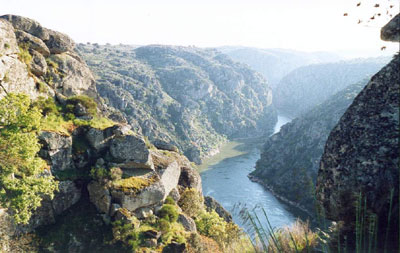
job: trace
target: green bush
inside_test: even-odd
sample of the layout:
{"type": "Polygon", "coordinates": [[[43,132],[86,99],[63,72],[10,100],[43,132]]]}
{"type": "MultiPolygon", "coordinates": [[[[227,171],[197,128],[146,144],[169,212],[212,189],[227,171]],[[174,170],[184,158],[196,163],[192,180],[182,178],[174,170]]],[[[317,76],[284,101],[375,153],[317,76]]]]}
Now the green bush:
{"type": "Polygon", "coordinates": [[[42,111],[42,115],[45,116],[52,115],[50,114],[59,115],[59,110],[60,110],[57,106],[53,98],[48,98],[40,97],[32,104],[42,111]]]}
{"type": "Polygon", "coordinates": [[[179,214],[177,209],[175,205],[168,204],[164,204],[160,210],[159,209],[158,216],[162,219],[164,219],[170,222],[176,222],[178,218],[179,214]]]}
{"type": "Polygon", "coordinates": [[[79,104],[80,104],[85,107],[91,116],[93,116],[97,115],[97,104],[94,100],[94,99],[84,95],[76,95],[78,96],[73,96],[67,99],[67,104],[66,109],[67,113],[74,113],[75,107],[79,104]]]}
{"type": "Polygon", "coordinates": [[[204,203],[202,195],[195,189],[193,188],[187,188],[182,194],[180,200],[179,198],[178,204],[182,209],[182,211],[192,217],[196,217],[198,214],[204,210],[204,203]]]}
{"type": "Polygon", "coordinates": [[[110,174],[108,170],[104,168],[100,167],[100,168],[93,167],[90,171],[90,175],[92,179],[97,180],[101,180],[109,178],[110,174]]]}
{"type": "Polygon", "coordinates": [[[171,196],[168,196],[164,202],[164,204],[175,205],[176,205],[175,201],[174,200],[171,196]]]}

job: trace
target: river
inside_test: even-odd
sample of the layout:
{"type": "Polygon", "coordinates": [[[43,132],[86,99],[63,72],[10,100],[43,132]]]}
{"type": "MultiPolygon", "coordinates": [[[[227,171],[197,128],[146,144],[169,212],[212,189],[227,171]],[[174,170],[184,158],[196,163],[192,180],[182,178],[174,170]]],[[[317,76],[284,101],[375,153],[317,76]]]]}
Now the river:
{"type": "MultiPolygon", "coordinates": [[[[280,227],[292,224],[295,220],[295,216],[289,211],[289,207],[276,199],[270,192],[266,190],[260,185],[249,180],[247,176],[253,170],[256,163],[260,156],[260,143],[259,139],[245,139],[247,140],[233,141],[229,142],[222,146],[218,154],[205,160],[202,165],[198,166],[201,175],[204,195],[208,195],[214,197],[226,209],[232,213],[234,221],[242,227],[247,228],[240,216],[239,211],[241,208],[237,206],[245,206],[250,210],[256,207],[255,211],[265,225],[266,221],[263,214],[261,208],[265,210],[272,227],[280,227]]],[[[279,132],[282,125],[291,122],[289,118],[282,116],[278,116],[278,121],[274,129],[274,133],[279,132]]]]}

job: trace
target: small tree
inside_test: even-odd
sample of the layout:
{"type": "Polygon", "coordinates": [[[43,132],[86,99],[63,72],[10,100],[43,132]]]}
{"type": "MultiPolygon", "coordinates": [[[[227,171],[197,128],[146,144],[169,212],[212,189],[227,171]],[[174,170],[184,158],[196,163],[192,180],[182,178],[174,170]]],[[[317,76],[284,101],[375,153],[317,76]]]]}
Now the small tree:
{"type": "Polygon", "coordinates": [[[41,205],[41,201],[46,194],[52,198],[54,195],[54,191],[58,188],[57,183],[52,176],[47,175],[43,173],[46,166],[46,162],[37,156],[40,146],[37,138],[37,134],[40,129],[40,122],[41,114],[39,109],[31,106],[31,102],[28,96],[23,94],[9,94],[0,101],[0,205],[11,209],[15,222],[27,224],[34,210],[41,205]]]}

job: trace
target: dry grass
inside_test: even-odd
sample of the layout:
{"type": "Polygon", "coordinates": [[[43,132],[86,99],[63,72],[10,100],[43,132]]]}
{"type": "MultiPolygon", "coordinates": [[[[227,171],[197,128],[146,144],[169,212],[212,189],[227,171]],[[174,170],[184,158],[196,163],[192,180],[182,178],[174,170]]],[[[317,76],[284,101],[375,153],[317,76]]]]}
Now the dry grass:
{"type": "Polygon", "coordinates": [[[311,251],[317,246],[318,242],[318,235],[310,230],[308,222],[303,222],[298,220],[291,226],[280,229],[273,234],[273,239],[271,235],[268,241],[268,248],[267,252],[306,252],[311,251]]]}

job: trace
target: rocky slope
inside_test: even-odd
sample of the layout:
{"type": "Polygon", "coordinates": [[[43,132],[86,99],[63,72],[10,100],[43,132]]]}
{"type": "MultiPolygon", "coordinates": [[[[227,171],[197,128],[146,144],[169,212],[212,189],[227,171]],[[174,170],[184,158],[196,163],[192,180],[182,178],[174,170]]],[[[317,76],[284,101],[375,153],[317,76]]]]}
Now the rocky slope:
{"type": "Polygon", "coordinates": [[[79,52],[93,70],[97,77],[97,87],[100,94],[108,104],[122,111],[133,129],[149,137],[151,141],[161,140],[173,143],[192,161],[200,163],[202,158],[215,152],[219,145],[225,138],[245,137],[268,134],[276,121],[276,111],[271,107],[272,99],[271,91],[266,82],[261,76],[243,65],[234,62],[228,57],[213,49],[202,49],[190,47],[155,46],[135,47],[120,45],[121,46],[78,44],[79,52]]]}
{"type": "Polygon", "coordinates": [[[337,55],[325,52],[320,52],[308,53],[290,50],[280,49],[265,49],[242,47],[222,47],[218,49],[235,60],[249,65],[253,69],[262,74],[268,81],[272,89],[275,90],[281,79],[293,70],[302,66],[306,66],[312,64],[318,64],[330,62],[335,62],[342,59],[337,55]]]}
{"type": "Polygon", "coordinates": [[[260,159],[256,162],[256,169],[250,175],[252,180],[259,182],[265,186],[283,199],[313,214],[315,205],[314,186],[316,182],[318,168],[325,144],[330,132],[356,96],[362,89],[366,85],[366,80],[349,86],[343,90],[330,97],[329,99],[281,128],[280,132],[270,137],[264,144],[260,159]]]}
{"type": "MultiPolygon", "coordinates": [[[[227,222],[212,210],[222,211],[218,203],[206,208],[203,200],[200,176],[189,161],[173,144],[159,140],[152,144],[141,135],[131,130],[131,126],[124,124],[124,117],[116,110],[101,104],[103,100],[98,94],[92,73],[74,50],[75,43],[66,35],[42,27],[38,22],[19,16],[7,15],[0,17],[0,99],[11,93],[26,93],[32,101],[30,106],[42,110],[41,131],[36,134],[41,147],[37,155],[48,164],[37,176],[44,177],[54,176],[59,187],[53,199],[45,197],[41,202],[41,206],[34,211],[28,224],[15,224],[12,218],[13,211],[0,206],[0,251],[9,252],[129,252],[140,248],[146,251],[165,248],[173,251],[190,247],[213,247],[217,253],[227,243],[203,229],[197,230],[197,224],[203,224],[210,217],[218,220],[222,228],[234,229],[239,237],[240,232],[236,225],[227,222]],[[197,203],[195,212],[188,212],[188,203],[197,203]],[[113,122],[103,116],[109,116],[121,122],[113,122]]],[[[140,104],[130,104],[133,111],[140,104]]],[[[139,65],[136,71],[142,71],[139,65]]]]}
{"type": "Polygon", "coordinates": [[[315,106],[323,102],[332,95],[341,90],[350,84],[355,83],[364,78],[375,73],[391,59],[387,57],[380,57],[374,58],[358,59],[333,63],[321,64],[317,64],[301,67],[292,71],[281,80],[274,92],[274,104],[279,110],[295,117],[300,115],[315,106]]]}
{"type": "MultiPolygon", "coordinates": [[[[392,61],[373,76],[367,85],[355,99],[330,134],[322,157],[318,174],[317,187],[317,197],[327,217],[342,224],[342,232],[354,241],[355,221],[360,212],[356,212],[356,206],[364,205],[361,212],[372,218],[364,223],[370,226],[375,216],[378,221],[378,243],[383,245],[386,241],[385,237],[394,240],[390,246],[394,250],[399,247],[398,235],[399,231],[399,165],[399,110],[400,58],[398,53],[392,61]]],[[[399,42],[400,33],[398,28],[399,14],[389,24],[382,29],[382,38],[388,40],[399,42]]]]}

